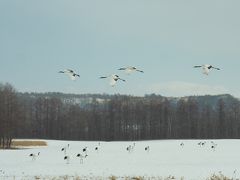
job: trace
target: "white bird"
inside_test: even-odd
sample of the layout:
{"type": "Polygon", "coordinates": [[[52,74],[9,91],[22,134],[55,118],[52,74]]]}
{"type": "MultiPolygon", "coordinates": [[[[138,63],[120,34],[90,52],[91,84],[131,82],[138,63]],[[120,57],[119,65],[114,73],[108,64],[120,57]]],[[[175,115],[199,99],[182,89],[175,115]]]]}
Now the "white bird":
{"type": "Polygon", "coordinates": [[[86,147],[82,149],[83,153],[85,153],[85,156],[88,152],[88,147],[86,147]]]}
{"type": "Polygon", "coordinates": [[[71,148],[70,147],[70,144],[68,144],[68,145],[62,148],[61,151],[64,151],[64,155],[68,154],[67,153],[67,149],[71,148]]]}
{"type": "Polygon", "coordinates": [[[34,154],[32,153],[28,156],[32,157],[32,161],[35,161],[36,159],[40,154],[40,152],[37,153],[39,154],[34,154]]]}
{"type": "Polygon", "coordinates": [[[67,149],[66,147],[65,147],[60,150],[63,151],[64,151],[64,155],[66,155],[67,149]]]}
{"type": "Polygon", "coordinates": [[[130,154],[131,151],[131,145],[129,145],[126,149],[130,154]]]}
{"type": "Polygon", "coordinates": [[[70,155],[69,157],[68,155],[64,157],[64,160],[66,160],[66,163],[69,164],[70,162],[70,155]]]}
{"type": "Polygon", "coordinates": [[[211,147],[215,152],[215,150],[217,146],[217,144],[212,141],[211,142],[211,147]]]}
{"type": "Polygon", "coordinates": [[[211,69],[221,70],[219,68],[215,67],[214,67],[211,65],[206,64],[204,65],[198,65],[193,67],[196,68],[202,68],[202,73],[206,75],[208,75],[211,69]]]}
{"type": "Polygon", "coordinates": [[[137,67],[130,66],[128,67],[120,68],[117,70],[124,70],[126,74],[130,74],[135,71],[139,72],[144,73],[143,71],[136,68],[137,67]]]}
{"type": "Polygon", "coordinates": [[[146,152],[149,152],[150,151],[150,147],[148,146],[146,146],[145,149],[146,152]]]}
{"type": "Polygon", "coordinates": [[[99,146],[96,146],[95,149],[96,152],[99,152],[99,146]]]}
{"type": "Polygon", "coordinates": [[[236,176],[237,170],[235,169],[232,176],[232,180],[237,180],[236,176]]]}
{"type": "Polygon", "coordinates": [[[80,75],[75,73],[74,71],[70,69],[67,69],[63,71],[59,71],[59,73],[63,73],[67,75],[68,75],[71,80],[76,80],[76,77],[80,77],[80,75]]]}
{"type": "Polygon", "coordinates": [[[109,76],[104,76],[100,77],[101,79],[105,78],[109,78],[110,80],[110,84],[112,87],[115,86],[115,85],[118,80],[125,81],[123,82],[127,81],[121,78],[117,75],[115,74],[113,74],[109,76]]]}
{"type": "Polygon", "coordinates": [[[135,143],[132,144],[134,145],[130,145],[125,149],[130,153],[134,151],[135,143]]]}
{"type": "Polygon", "coordinates": [[[79,153],[78,155],[77,153],[77,157],[80,158],[80,163],[83,164],[83,159],[87,157],[88,155],[87,154],[83,155],[79,153]]]}

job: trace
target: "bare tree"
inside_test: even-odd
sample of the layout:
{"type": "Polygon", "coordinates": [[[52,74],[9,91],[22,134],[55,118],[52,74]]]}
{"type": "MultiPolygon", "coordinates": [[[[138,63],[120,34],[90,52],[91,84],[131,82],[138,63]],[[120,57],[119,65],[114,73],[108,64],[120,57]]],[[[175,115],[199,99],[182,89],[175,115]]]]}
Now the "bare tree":
{"type": "Polygon", "coordinates": [[[12,141],[13,137],[14,139],[16,129],[19,122],[19,109],[18,100],[15,89],[9,84],[4,84],[0,89],[0,101],[1,99],[0,108],[0,120],[1,126],[0,130],[1,146],[4,148],[10,148],[12,141]]]}

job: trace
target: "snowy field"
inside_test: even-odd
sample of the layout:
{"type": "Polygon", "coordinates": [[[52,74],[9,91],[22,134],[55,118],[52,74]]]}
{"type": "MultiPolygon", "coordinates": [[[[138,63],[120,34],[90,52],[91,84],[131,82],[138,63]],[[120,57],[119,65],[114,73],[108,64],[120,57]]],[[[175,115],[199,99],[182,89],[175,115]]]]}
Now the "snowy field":
{"type": "Polygon", "coordinates": [[[68,179],[75,179],[72,177],[81,177],[78,179],[108,179],[114,175],[118,179],[126,179],[126,177],[141,177],[145,179],[165,179],[168,177],[187,180],[192,179],[197,180],[209,178],[212,174],[223,174],[229,178],[236,179],[240,178],[240,140],[169,140],[147,141],[136,141],[134,147],[134,142],[101,142],[87,141],[63,141],[47,140],[48,146],[28,149],[10,150],[0,150],[0,179],[44,179],[60,179],[60,176],[68,176],[68,179]],[[81,149],[88,146],[87,151],[88,156],[84,159],[81,165],[80,158],[76,157],[78,153],[84,154],[81,149]],[[69,163],[64,159],[64,151],[60,150],[66,146],[67,148],[66,154],[70,156],[69,163]],[[36,154],[40,151],[40,155],[34,161],[29,155],[32,153],[36,154]],[[130,153],[125,149],[130,145],[135,148],[130,148],[130,153]],[[205,145],[198,145],[199,141],[203,142],[206,141],[205,145]],[[217,144],[213,150],[211,141],[217,144]],[[149,151],[144,150],[149,145],[149,151]],[[98,152],[94,149],[98,147],[98,152]],[[179,145],[183,142],[184,146],[179,145]]]}

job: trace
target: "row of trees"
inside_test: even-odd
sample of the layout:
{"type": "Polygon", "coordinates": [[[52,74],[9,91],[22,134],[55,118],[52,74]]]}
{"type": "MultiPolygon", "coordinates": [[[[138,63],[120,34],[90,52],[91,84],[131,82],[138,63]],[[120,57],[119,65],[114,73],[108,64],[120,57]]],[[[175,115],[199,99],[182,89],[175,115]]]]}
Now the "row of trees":
{"type": "Polygon", "coordinates": [[[20,120],[22,118],[21,115],[20,106],[15,89],[9,84],[5,84],[5,85],[0,84],[0,147],[6,148],[10,147],[12,138],[13,138],[16,131],[19,126],[20,120]]]}
{"type": "Polygon", "coordinates": [[[220,98],[215,104],[202,103],[195,97],[182,98],[174,103],[167,98],[159,96],[152,96],[138,97],[119,95],[108,96],[103,102],[94,97],[88,105],[83,106],[79,104],[64,101],[56,96],[52,97],[43,94],[36,96],[33,94],[23,98],[19,92],[18,94],[10,84],[0,85],[0,146],[5,147],[9,146],[12,138],[38,138],[55,139],[78,140],[105,140],[109,141],[118,140],[132,140],[192,138],[240,138],[240,104],[238,100],[231,97],[231,102],[227,104],[225,100],[220,98]]]}

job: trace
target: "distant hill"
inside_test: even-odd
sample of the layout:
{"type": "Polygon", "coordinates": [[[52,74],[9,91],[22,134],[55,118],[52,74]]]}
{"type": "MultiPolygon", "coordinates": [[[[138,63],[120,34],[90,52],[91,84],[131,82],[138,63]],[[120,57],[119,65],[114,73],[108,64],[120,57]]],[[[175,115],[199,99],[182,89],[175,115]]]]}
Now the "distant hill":
{"type": "Polygon", "coordinates": [[[238,99],[233,96],[229,94],[221,94],[219,95],[213,95],[195,96],[191,96],[179,97],[167,97],[167,99],[172,103],[170,104],[177,105],[178,100],[185,100],[183,101],[193,100],[197,102],[200,108],[207,105],[212,107],[215,108],[219,100],[222,99],[224,102],[226,106],[228,106],[233,103],[235,102],[239,102],[239,99],[238,99]]]}
{"type": "Polygon", "coordinates": [[[191,99],[197,102],[200,108],[207,105],[212,107],[214,109],[217,104],[217,102],[221,99],[223,100],[226,105],[227,106],[235,102],[239,102],[239,99],[238,99],[233,96],[229,94],[212,95],[196,96],[174,97],[165,97],[160,95],[152,94],[143,96],[145,97],[139,96],[132,96],[116,94],[117,95],[101,94],[68,94],[56,92],[50,92],[46,93],[18,93],[18,96],[22,99],[27,100],[34,100],[41,97],[44,98],[57,98],[61,99],[63,103],[70,104],[78,105],[82,107],[88,107],[88,105],[94,102],[96,102],[100,104],[103,104],[107,102],[117,96],[120,97],[129,97],[129,98],[141,100],[146,102],[152,100],[159,101],[163,101],[167,100],[175,107],[180,100],[187,101],[191,99]]]}

